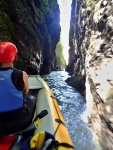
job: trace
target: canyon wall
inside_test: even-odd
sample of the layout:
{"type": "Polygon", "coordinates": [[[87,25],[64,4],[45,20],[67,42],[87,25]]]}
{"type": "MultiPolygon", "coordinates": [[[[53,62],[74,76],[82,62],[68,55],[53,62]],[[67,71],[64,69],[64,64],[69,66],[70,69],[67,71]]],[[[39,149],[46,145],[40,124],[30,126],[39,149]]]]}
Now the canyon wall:
{"type": "Polygon", "coordinates": [[[69,64],[66,69],[72,74],[72,78],[68,79],[68,83],[72,85],[85,96],[86,101],[87,105],[87,110],[90,123],[92,123],[92,127],[98,136],[101,144],[104,150],[109,150],[113,149],[113,92],[113,1],[109,0],[82,0],[84,1],[73,0],[72,4],[72,8],[70,34],[70,48],[69,53],[70,55],[69,60],[69,64]]]}
{"type": "MultiPolygon", "coordinates": [[[[78,90],[85,98],[87,105],[87,109],[89,120],[94,130],[97,134],[100,140],[100,142],[104,150],[109,150],[113,149],[113,111],[112,107],[113,103],[113,50],[113,0],[72,0],[72,6],[70,27],[69,42],[70,49],[69,50],[69,63],[66,69],[72,76],[67,82],[78,90]]],[[[56,0],[21,0],[17,1],[13,0],[8,1],[0,0],[0,41],[8,41],[12,42],[17,46],[19,53],[19,60],[18,64],[15,64],[16,67],[25,70],[29,74],[45,74],[50,72],[55,69],[55,58],[56,60],[55,51],[56,45],[60,38],[60,31],[61,29],[59,24],[60,20],[60,14],[59,7],[56,0]]]]}
{"type": "Polygon", "coordinates": [[[60,20],[60,12],[57,0],[21,0],[17,1],[13,0],[8,1],[1,0],[0,3],[0,42],[3,41],[8,41],[12,42],[17,46],[19,53],[19,60],[18,64],[15,65],[15,67],[25,70],[29,74],[45,74],[51,72],[55,67],[55,51],[56,45],[58,42],[60,38],[60,31],[61,29],[59,24],[60,20]]]}

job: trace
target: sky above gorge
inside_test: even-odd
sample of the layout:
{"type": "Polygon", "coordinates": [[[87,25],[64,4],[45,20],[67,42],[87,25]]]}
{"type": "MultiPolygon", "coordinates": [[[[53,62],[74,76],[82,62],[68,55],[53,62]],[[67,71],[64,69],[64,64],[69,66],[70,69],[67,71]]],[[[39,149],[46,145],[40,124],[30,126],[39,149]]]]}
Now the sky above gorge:
{"type": "Polygon", "coordinates": [[[60,36],[62,44],[64,48],[63,50],[63,54],[67,64],[68,64],[68,60],[69,54],[68,52],[69,48],[69,34],[70,22],[71,10],[71,6],[72,0],[57,0],[59,5],[60,11],[60,18],[61,32],[61,38],[60,36]]]}

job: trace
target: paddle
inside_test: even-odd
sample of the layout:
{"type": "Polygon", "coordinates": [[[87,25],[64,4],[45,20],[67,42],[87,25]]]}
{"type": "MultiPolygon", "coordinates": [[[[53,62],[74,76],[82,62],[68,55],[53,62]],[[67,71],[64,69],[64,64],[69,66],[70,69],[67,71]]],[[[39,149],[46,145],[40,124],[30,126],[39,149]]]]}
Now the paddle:
{"type": "Polygon", "coordinates": [[[40,119],[41,119],[47,115],[48,113],[48,111],[46,110],[42,110],[35,118],[31,124],[25,129],[19,132],[22,132],[20,133],[26,132],[30,130],[36,129],[35,128],[34,122],[39,118],[40,119]]]}
{"type": "Polygon", "coordinates": [[[0,135],[0,137],[3,137],[7,135],[13,135],[18,134],[16,135],[20,134],[31,131],[31,130],[35,130],[35,127],[34,122],[39,118],[40,119],[44,117],[48,114],[48,111],[46,110],[42,110],[35,118],[33,121],[33,122],[30,123],[27,128],[24,129],[20,131],[8,134],[0,135]]]}
{"type": "Polygon", "coordinates": [[[48,114],[48,111],[46,110],[42,110],[35,118],[33,121],[33,123],[39,118],[40,119],[44,117],[48,114]]]}

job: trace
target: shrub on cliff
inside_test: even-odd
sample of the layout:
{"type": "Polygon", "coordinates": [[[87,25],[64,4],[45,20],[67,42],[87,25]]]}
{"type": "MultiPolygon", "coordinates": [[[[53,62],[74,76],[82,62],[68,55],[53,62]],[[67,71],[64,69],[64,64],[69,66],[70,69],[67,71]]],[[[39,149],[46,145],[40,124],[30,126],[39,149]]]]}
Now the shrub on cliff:
{"type": "Polygon", "coordinates": [[[65,68],[66,66],[66,62],[63,55],[63,46],[61,42],[62,41],[59,41],[56,47],[56,65],[58,68],[58,70],[61,70],[65,68]]]}

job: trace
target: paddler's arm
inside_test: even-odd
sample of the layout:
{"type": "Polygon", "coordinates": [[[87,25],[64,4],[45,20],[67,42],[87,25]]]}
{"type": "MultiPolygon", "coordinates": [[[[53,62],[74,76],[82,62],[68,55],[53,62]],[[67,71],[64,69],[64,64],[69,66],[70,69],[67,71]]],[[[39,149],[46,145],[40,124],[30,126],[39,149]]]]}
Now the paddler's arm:
{"type": "Polygon", "coordinates": [[[28,80],[28,76],[26,72],[24,70],[23,72],[23,76],[24,86],[24,90],[25,94],[28,94],[29,90],[28,80]]]}

